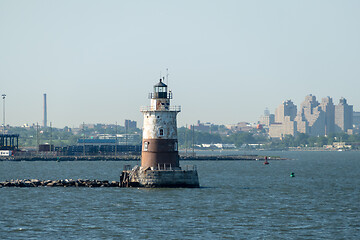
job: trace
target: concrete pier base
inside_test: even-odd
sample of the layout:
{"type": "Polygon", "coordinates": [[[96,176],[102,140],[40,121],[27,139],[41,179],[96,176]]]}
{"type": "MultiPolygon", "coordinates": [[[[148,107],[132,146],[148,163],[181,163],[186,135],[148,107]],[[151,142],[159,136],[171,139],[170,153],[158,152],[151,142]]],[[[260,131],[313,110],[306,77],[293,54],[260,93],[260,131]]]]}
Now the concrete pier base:
{"type": "Polygon", "coordinates": [[[123,187],[134,187],[157,188],[200,188],[197,171],[195,167],[188,168],[188,167],[182,170],[181,168],[174,169],[143,169],[140,167],[136,166],[131,170],[124,170],[120,178],[120,185],[123,187]]]}

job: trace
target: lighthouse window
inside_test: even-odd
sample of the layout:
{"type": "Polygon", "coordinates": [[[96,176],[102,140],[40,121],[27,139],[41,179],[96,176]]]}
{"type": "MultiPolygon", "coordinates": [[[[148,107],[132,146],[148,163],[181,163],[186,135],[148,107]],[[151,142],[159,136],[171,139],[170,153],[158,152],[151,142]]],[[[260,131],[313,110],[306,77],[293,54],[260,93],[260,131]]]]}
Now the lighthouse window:
{"type": "Polygon", "coordinates": [[[148,151],[148,142],[144,142],[144,151],[148,151]]]}
{"type": "Polygon", "coordinates": [[[174,147],[174,151],[178,151],[178,144],[179,143],[175,142],[174,147]]]}
{"type": "Polygon", "coordinates": [[[164,130],[163,129],[159,129],[159,136],[163,136],[164,134],[164,130]]]}
{"type": "Polygon", "coordinates": [[[166,92],[166,88],[164,87],[159,87],[159,90],[157,91],[162,92],[166,92]]]}

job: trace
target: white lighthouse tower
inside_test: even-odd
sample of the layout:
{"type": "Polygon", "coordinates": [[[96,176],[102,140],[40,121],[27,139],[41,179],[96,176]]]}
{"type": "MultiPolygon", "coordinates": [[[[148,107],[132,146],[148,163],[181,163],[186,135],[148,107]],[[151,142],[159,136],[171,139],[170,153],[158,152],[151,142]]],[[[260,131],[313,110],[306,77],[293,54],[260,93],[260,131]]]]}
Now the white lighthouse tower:
{"type": "Polygon", "coordinates": [[[199,183],[197,171],[194,166],[187,166],[186,169],[182,169],[179,164],[177,125],[176,117],[180,110],[180,106],[171,106],[170,101],[173,95],[161,78],[158,84],[154,85],[154,91],[148,95],[151,100],[151,105],[140,109],[144,116],[143,129],[142,150],[141,161],[141,167],[137,166],[130,170],[124,170],[120,179],[122,186],[158,187],[199,187],[199,183]]]}
{"type": "Polygon", "coordinates": [[[178,141],[177,138],[177,126],[176,117],[180,110],[180,106],[170,106],[170,99],[172,99],[172,93],[168,92],[167,85],[161,81],[155,85],[153,93],[148,94],[151,101],[151,106],[140,109],[144,115],[143,132],[141,167],[145,169],[149,168],[153,169],[179,169],[178,141]]]}

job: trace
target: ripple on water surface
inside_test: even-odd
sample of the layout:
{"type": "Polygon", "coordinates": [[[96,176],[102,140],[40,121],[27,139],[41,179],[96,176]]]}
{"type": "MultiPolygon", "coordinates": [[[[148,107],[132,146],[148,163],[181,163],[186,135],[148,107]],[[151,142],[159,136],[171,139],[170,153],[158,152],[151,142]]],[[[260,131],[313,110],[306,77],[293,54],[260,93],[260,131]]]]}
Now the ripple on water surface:
{"type": "MultiPolygon", "coordinates": [[[[278,161],[270,161],[270,165],[264,165],[259,161],[212,161],[196,162],[199,172],[199,177],[202,188],[193,189],[79,188],[0,188],[0,204],[0,239],[25,239],[58,238],[62,239],[117,238],[145,239],[150,238],[184,239],[233,238],[239,239],[258,238],[275,239],[279,238],[328,239],[360,239],[359,201],[360,171],[359,165],[360,153],[344,153],[342,156],[337,153],[294,153],[291,157],[296,160],[278,161]],[[290,178],[290,172],[295,172],[295,178],[290,178]]],[[[32,178],[45,179],[86,178],[90,179],[117,180],[124,162],[28,162],[22,163],[0,162],[0,180],[32,178]]],[[[194,164],[194,162],[182,162],[182,164],[194,164]]],[[[286,157],[292,153],[285,152],[286,157]]]]}

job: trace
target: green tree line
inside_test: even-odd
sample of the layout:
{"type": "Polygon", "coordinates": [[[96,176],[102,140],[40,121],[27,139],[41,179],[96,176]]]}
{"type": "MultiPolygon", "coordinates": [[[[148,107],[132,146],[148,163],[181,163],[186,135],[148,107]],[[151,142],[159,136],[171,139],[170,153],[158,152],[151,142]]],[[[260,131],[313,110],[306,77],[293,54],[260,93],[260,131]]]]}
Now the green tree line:
{"type": "MultiPolygon", "coordinates": [[[[218,143],[227,144],[235,144],[236,147],[241,147],[247,144],[263,144],[261,147],[271,149],[286,149],[290,147],[322,147],[325,145],[331,145],[335,142],[358,143],[360,144],[360,134],[349,135],[344,133],[331,134],[328,136],[322,136],[316,137],[303,134],[299,134],[295,136],[287,135],[281,140],[275,139],[271,139],[262,132],[245,132],[229,133],[226,131],[221,131],[212,133],[196,131],[193,131],[184,127],[178,128],[178,139],[180,148],[190,148],[194,142],[195,145],[206,144],[214,144],[218,143]]],[[[17,127],[12,127],[8,129],[8,132],[12,134],[19,134],[19,147],[36,147],[39,141],[39,144],[50,143],[60,147],[76,144],[78,139],[84,137],[88,138],[97,134],[134,133],[142,134],[139,129],[135,129],[127,131],[124,127],[116,127],[113,126],[106,128],[97,127],[93,128],[86,128],[75,133],[68,128],[61,129],[55,128],[41,128],[37,129],[36,127],[27,128],[17,127]]]]}

